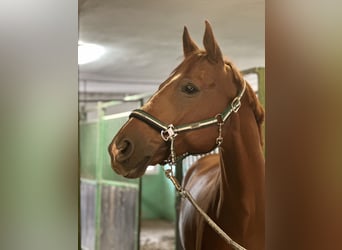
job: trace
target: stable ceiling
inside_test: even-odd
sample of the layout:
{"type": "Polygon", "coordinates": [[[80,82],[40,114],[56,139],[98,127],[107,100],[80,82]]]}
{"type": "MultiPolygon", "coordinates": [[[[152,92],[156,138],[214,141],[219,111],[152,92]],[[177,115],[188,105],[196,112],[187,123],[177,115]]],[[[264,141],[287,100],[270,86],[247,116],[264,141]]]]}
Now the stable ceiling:
{"type": "Polygon", "coordinates": [[[212,25],[216,37],[224,54],[234,62],[241,70],[253,67],[263,67],[265,63],[264,35],[265,7],[264,1],[256,0],[214,0],[210,1],[198,0],[185,1],[175,0],[171,1],[153,0],[79,0],[79,40],[86,43],[93,43],[101,45],[106,49],[106,53],[99,60],[79,67],[80,91],[84,91],[84,82],[88,83],[87,92],[105,92],[115,94],[130,94],[154,91],[157,87],[182,60],[182,34],[184,25],[187,26],[192,37],[201,47],[204,30],[204,22],[207,18],[212,25]]]}

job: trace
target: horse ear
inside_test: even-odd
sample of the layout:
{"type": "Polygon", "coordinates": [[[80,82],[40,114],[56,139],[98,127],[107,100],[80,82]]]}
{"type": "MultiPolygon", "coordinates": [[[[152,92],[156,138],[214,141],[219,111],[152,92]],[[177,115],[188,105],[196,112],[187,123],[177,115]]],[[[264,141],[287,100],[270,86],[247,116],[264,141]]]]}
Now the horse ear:
{"type": "Polygon", "coordinates": [[[206,19],[205,24],[205,32],[203,40],[203,43],[208,55],[208,59],[216,63],[224,64],[224,61],[222,53],[220,48],[213,34],[213,32],[210,24],[206,19]]]}
{"type": "Polygon", "coordinates": [[[184,56],[187,57],[194,52],[199,50],[198,46],[196,44],[191,38],[189,34],[188,30],[186,26],[184,26],[183,37],[183,48],[184,56]]]}

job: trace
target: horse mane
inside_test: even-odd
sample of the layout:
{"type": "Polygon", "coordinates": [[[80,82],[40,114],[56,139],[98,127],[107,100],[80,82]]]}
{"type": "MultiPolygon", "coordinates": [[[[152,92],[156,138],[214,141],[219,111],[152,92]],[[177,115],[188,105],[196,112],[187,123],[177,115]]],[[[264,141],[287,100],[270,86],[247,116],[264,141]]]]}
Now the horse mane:
{"type": "Polygon", "coordinates": [[[228,65],[232,70],[234,81],[235,83],[239,85],[240,90],[243,86],[242,85],[245,80],[246,82],[246,93],[248,98],[248,102],[254,114],[256,121],[257,122],[261,145],[263,145],[264,144],[262,134],[262,125],[265,119],[265,114],[264,109],[258,99],[254,91],[248,82],[244,79],[242,74],[241,73],[232,62],[225,60],[226,65],[228,65]]]}

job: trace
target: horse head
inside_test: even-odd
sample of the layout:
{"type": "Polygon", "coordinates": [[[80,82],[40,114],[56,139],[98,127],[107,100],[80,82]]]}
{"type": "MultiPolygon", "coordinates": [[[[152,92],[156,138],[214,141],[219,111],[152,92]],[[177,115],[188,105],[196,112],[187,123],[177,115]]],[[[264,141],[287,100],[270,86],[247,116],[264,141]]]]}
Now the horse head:
{"type": "MultiPolygon", "coordinates": [[[[180,125],[192,123],[214,117],[218,114],[222,113],[238,94],[242,87],[242,76],[236,71],[231,63],[224,60],[221,50],[214,36],[210,23],[206,21],[203,41],[204,50],[200,49],[191,38],[185,26],[183,33],[183,45],[184,59],[161,85],[158,90],[141,109],[145,112],[166,124],[180,125]]],[[[147,166],[161,163],[170,156],[170,142],[165,142],[158,131],[145,122],[132,116],[120,130],[114,138],[108,148],[113,170],[119,174],[129,178],[136,178],[141,176],[145,173],[147,166]]],[[[180,155],[186,152],[195,154],[208,152],[215,147],[218,134],[218,126],[209,126],[201,129],[193,130],[184,133],[180,133],[174,143],[175,153],[180,155]]]]}

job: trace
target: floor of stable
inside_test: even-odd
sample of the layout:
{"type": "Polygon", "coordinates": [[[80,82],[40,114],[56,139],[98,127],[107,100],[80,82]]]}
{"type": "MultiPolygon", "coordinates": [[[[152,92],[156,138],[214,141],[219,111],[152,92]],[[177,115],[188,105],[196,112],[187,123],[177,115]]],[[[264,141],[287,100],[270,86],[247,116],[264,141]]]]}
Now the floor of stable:
{"type": "Polygon", "coordinates": [[[175,226],[174,222],[172,222],[161,220],[144,220],[141,222],[140,241],[140,250],[175,250],[175,226]]]}

